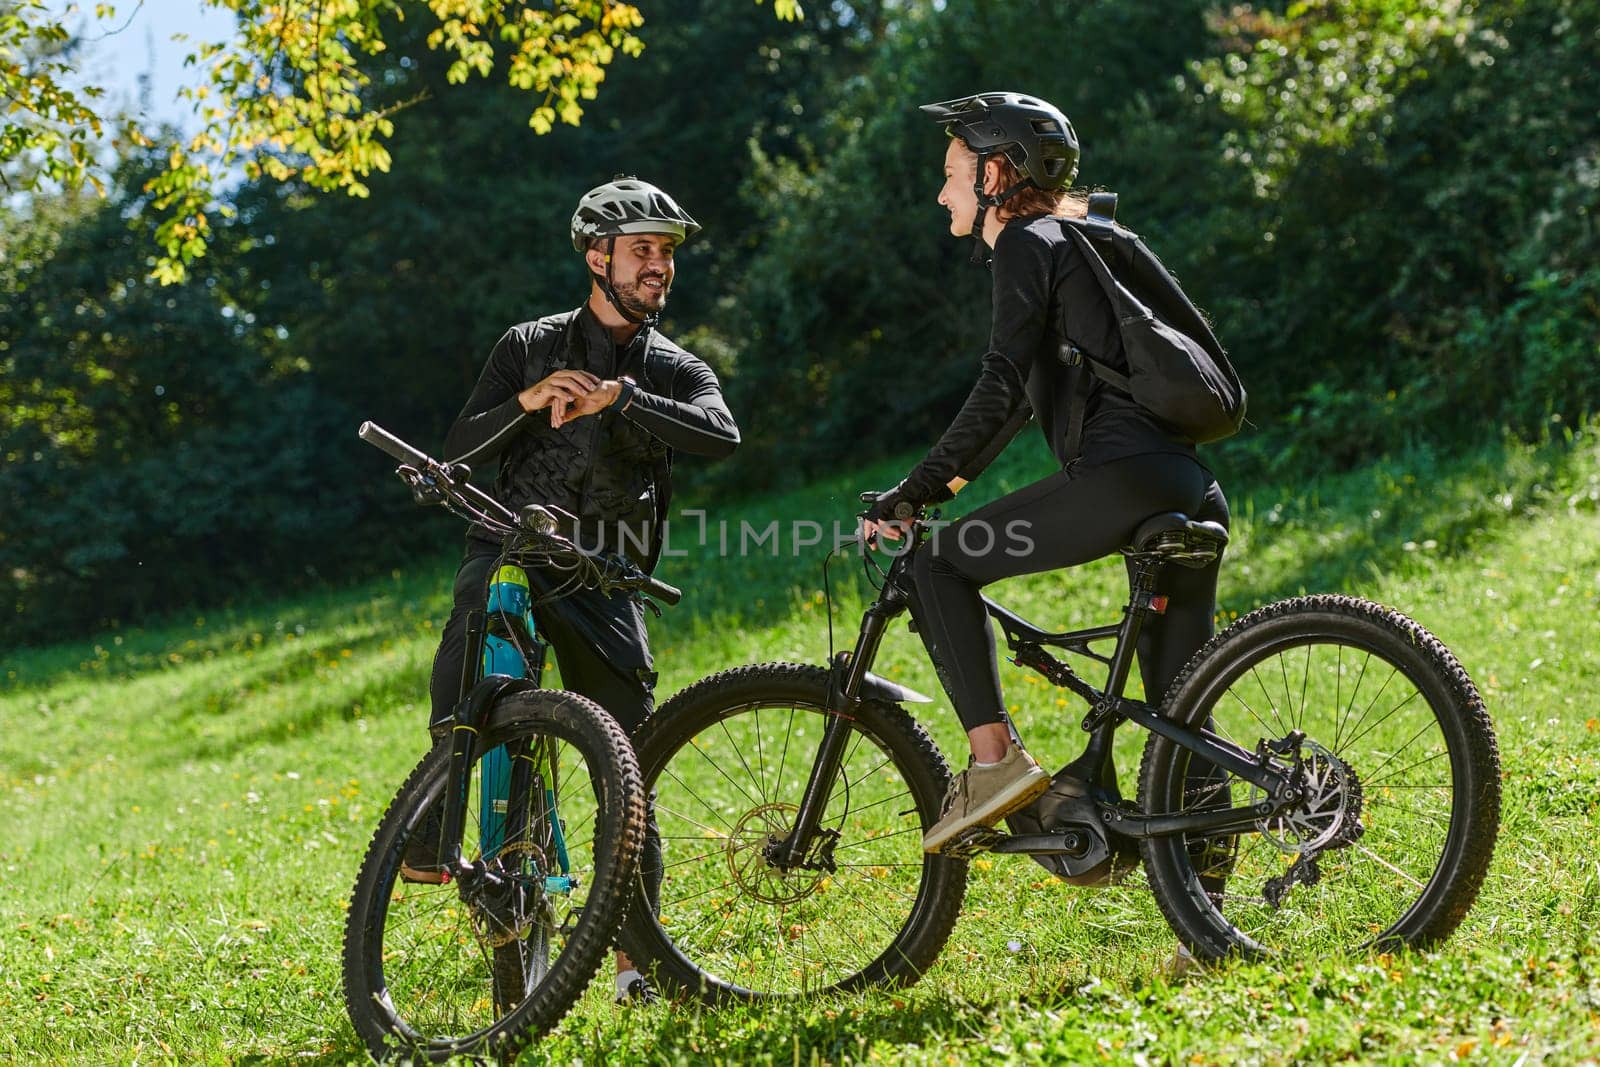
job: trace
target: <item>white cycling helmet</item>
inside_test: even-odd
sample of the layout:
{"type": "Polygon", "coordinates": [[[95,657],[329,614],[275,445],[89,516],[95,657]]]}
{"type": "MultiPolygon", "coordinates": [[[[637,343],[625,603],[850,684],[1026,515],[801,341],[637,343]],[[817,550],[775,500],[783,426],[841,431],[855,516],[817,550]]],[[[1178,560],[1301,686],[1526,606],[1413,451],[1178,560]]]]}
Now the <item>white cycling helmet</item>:
{"type": "Polygon", "coordinates": [[[629,176],[622,177],[592,189],[581,198],[571,222],[571,234],[574,249],[582,253],[593,239],[641,233],[670,235],[683,242],[700,230],[699,224],[666,193],[650,183],[629,176]]]}

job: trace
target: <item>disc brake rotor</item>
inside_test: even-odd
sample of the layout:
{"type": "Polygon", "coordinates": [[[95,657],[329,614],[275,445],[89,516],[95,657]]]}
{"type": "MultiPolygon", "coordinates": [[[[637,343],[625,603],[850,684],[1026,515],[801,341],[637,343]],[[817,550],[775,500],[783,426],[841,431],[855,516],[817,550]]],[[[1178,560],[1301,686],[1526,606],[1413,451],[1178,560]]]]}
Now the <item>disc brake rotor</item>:
{"type": "Polygon", "coordinates": [[[745,814],[734,827],[727,841],[726,855],[732,878],[745,893],[764,903],[786,905],[795,903],[814,893],[828,875],[826,871],[802,866],[787,870],[776,866],[767,858],[766,848],[779,843],[787,834],[799,807],[786,803],[769,803],[754,808],[745,814]]]}
{"type": "MultiPolygon", "coordinates": [[[[1257,822],[1256,826],[1263,837],[1284,853],[1297,856],[1351,843],[1361,834],[1362,791],[1358,777],[1346,762],[1318,743],[1308,739],[1301,742],[1298,753],[1302,799],[1290,808],[1257,822]]],[[[1266,792],[1252,785],[1250,800],[1252,805],[1267,802],[1266,792]]]]}
{"type": "Polygon", "coordinates": [[[544,851],[533,841],[519,841],[502,846],[497,855],[504,874],[526,885],[512,895],[512,901],[506,906],[495,907],[492,911],[479,903],[469,908],[475,932],[481,941],[490,948],[499,948],[525,938],[540,915],[549,909],[549,902],[542,890],[541,879],[526,879],[515,873],[527,869],[542,871],[546,862],[544,851]]]}

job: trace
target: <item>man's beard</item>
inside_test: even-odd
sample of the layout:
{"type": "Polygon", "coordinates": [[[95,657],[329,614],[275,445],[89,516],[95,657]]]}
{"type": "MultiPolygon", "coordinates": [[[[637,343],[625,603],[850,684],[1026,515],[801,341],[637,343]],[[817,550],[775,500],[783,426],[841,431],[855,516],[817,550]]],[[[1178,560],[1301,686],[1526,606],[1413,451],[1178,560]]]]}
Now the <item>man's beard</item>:
{"type": "Polygon", "coordinates": [[[632,284],[613,282],[613,288],[616,294],[617,302],[626,312],[641,318],[660,313],[666,305],[669,288],[666,278],[661,275],[648,275],[652,278],[659,278],[663,283],[663,288],[659,291],[646,288],[642,283],[642,277],[636,278],[632,284]]]}

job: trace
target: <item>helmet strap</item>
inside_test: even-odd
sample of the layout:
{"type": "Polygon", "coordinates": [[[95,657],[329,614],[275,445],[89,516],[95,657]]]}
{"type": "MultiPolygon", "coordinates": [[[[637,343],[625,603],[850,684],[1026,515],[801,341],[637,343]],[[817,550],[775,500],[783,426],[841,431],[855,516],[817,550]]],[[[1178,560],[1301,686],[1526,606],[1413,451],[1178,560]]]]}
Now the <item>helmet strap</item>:
{"type": "Polygon", "coordinates": [[[605,249],[605,260],[606,268],[604,276],[594,275],[608,301],[621,316],[630,323],[647,327],[653,327],[657,325],[660,313],[652,313],[641,316],[637,316],[622,303],[615,289],[613,281],[613,256],[617,236],[608,237],[605,249]]]}
{"type": "Polygon", "coordinates": [[[1002,205],[1024,189],[1037,186],[1031,178],[1026,178],[998,194],[988,194],[984,189],[986,165],[991,153],[979,152],[974,187],[977,205],[972,232],[974,247],[970,262],[974,264],[989,265],[991,258],[991,251],[984,238],[984,231],[989,211],[1002,205]]]}

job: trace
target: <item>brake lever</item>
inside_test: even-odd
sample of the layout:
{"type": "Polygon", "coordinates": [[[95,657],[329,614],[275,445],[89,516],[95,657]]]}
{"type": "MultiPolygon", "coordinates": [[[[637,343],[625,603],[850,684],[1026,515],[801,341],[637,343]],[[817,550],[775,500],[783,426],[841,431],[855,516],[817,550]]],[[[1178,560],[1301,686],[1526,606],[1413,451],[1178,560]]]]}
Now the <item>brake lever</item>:
{"type": "Polygon", "coordinates": [[[442,504],[448,498],[445,490],[435,481],[430,473],[422,471],[412,466],[403,464],[396,468],[396,475],[409,486],[416,504],[427,506],[442,504]]]}

